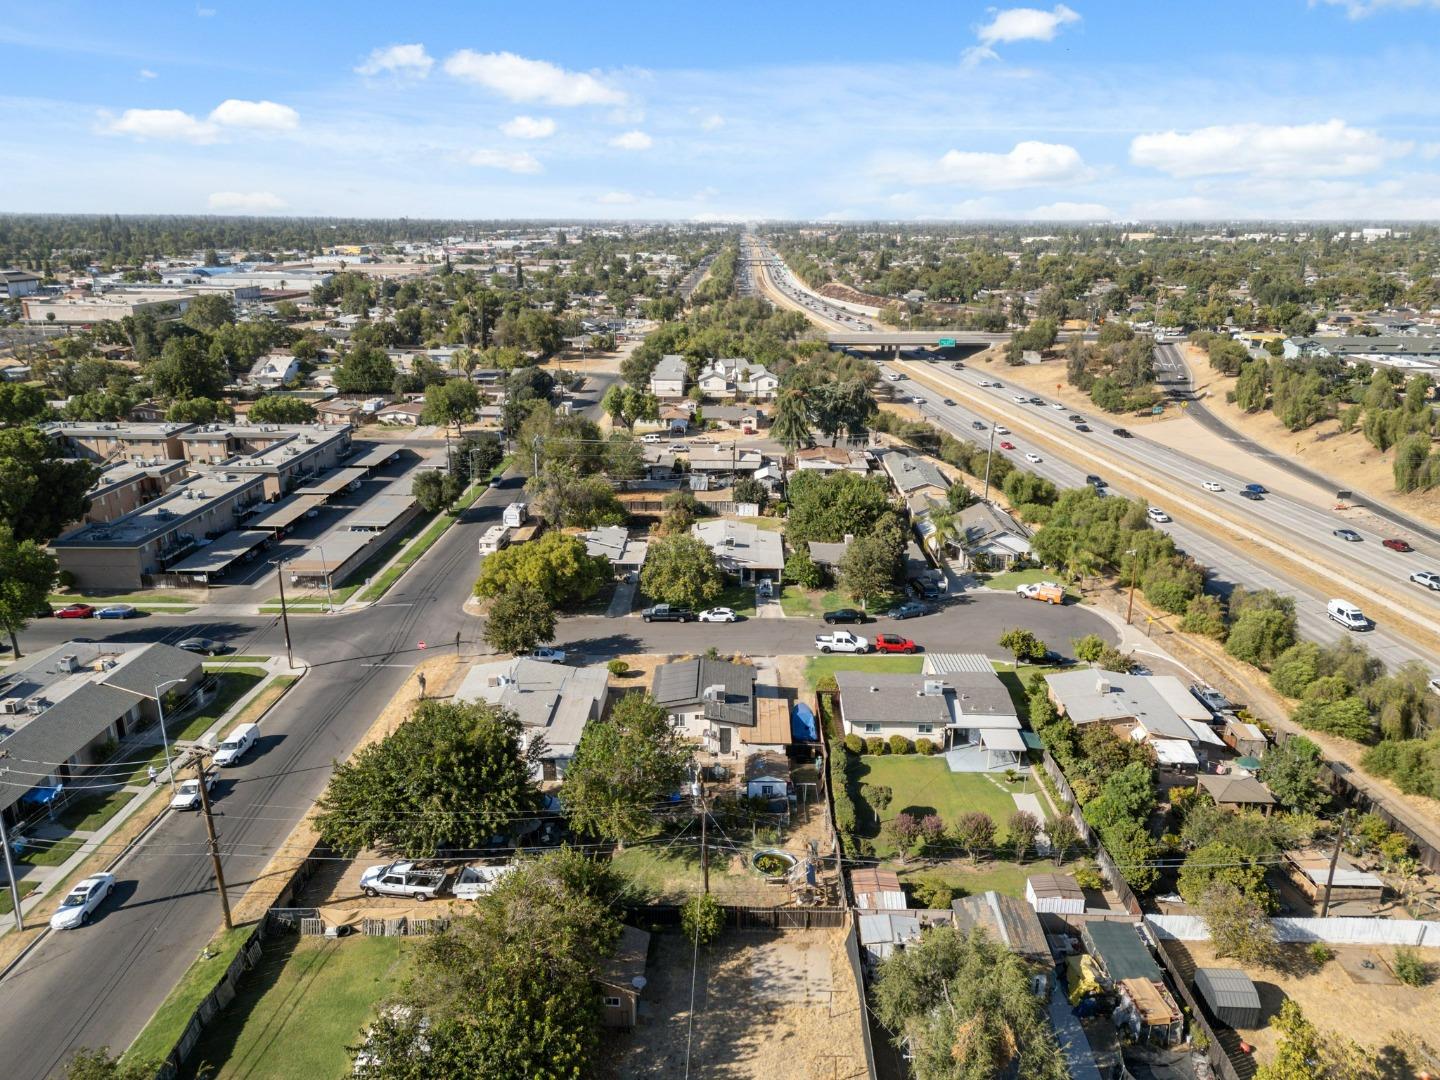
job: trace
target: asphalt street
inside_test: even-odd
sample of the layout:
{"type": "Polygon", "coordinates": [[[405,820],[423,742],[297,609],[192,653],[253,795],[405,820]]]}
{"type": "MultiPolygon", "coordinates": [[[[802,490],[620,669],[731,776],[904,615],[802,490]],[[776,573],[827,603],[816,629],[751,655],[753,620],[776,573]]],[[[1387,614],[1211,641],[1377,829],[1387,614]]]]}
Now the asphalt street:
{"type": "MultiPolygon", "coordinates": [[[[216,791],[217,824],[233,903],[323,789],[335,760],[344,758],[425,651],[452,648],[458,631],[464,656],[482,654],[482,621],[461,610],[477,570],[476,538],[514,497],[520,478],[514,476],[485,494],[378,605],[351,614],[291,616],[295,655],[310,665],[310,672],[267,716],[259,749],[243,766],[227,770],[216,791]]],[[[172,813],[118,869],[117,897],[82,931],[50,935],[0,986],[0,1056],[7,1080],[39,1080],[54,1073],[76,1047],[127,1046],[219,925],[219,910],[198,815],[172,813]]],[[[573,618],[561,622],[559,642],[583,660],[603,660],[627,653],[695,653],[711,646],[752,655],[809,654],[819,619],[751,619],[733,625],[648,623],[632,616],[573,618]]],[[[983,591],[950,600],[937,614],[896,623],[880,619],[862,632],[900,631],[931,651],[981,652],[1003,659],[997,638],[1007,626],[1026,626],[1062,652],[1074,637],[1093,632],[1116,641],[1115,631],[1094,612],[1077,606],[1054,607],[983,591]]],[[[26,654],[79,636],[153,642],[205,635],[232,643],[238,653],[282,653],[285,644],[276,616],[196,620],[186,616],[152,615],[122,622],[40,620],[20,636],[26,654]]]]}

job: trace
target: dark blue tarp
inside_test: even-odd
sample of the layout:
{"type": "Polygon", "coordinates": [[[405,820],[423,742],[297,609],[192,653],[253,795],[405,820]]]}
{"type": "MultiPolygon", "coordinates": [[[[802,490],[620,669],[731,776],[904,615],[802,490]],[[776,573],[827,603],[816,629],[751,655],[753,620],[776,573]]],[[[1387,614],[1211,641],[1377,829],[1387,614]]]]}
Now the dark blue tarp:
{"type": "Polygon", "coordinates": [[[800,741],[818,741],[818,729],[815,716],[809,706],[802,702],[797,702],[791,709],[791,721],[792,739],[800,741]]]}
{"type": "Polygon", "coordinates": [[[55,800],[63,790],[63,784],[53,786],[38,786],[31,789],[21,796],[22,801],[28,802],[39,805],[47,805],[55,800]]]}

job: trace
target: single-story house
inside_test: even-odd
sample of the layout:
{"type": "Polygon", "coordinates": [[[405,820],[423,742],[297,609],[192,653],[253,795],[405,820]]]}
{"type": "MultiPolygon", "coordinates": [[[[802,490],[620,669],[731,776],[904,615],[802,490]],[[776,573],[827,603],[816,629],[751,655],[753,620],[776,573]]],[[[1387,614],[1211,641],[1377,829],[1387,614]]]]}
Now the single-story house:
{"type": "Polygon", "coordinates": [[[413,426],[418,425],[426,405],[420,401],[390,404],[383,406],[374,413],[376,420],[382,423],[395,423],[413,426]]]}
{"type": "Polygon", "coordinates": [[[639,998],[646,984],[646,973],[651,934],[626,924],[622,929],[615,951],[603,965],[595,980],[599,983],[602,1000],[602,1023],[606,1028],[632,1029],[636,1024],[639,998]]]}
{"type": "Polygon", "coordinates": [[[835,573],[854,538],[852,534],[846,533],[841,542],[829,542],[811,541],[807,542],[808,553],[812,561],[817,565],[835,573]]]}
{"type": "Polygon", "coordinates": [[[876,868],[853,870],[849,879],[856,909],[879,911],[904,911],[908,909],[908,901],[895,872],[876,868]]]}
{"type": "Polygon", "coordinates": [[[1276,802],[1275,797],[1261,781],[1249,775],[1231,774],[1222,775],[1200,774],[1197,778],[1198,787],[1208,793],[1218,806],[1233,809],[1257,809],[1267,816],[1272,813],[1276,802]]]}
{"type": "Polygon", "coordinates": [[[842,447],[817,446],[796,450],[794,454],[796,471],[818,471],[826,473],[849,471],[864,475],[868,474],[873,464],[873,459],[868,451],[847,449],[842,447]]]}
{"type": "Polygon", "coordinates": [[[685,396],[688,380],[688,366],[684,357],[675,353],[663,356],[650,375],[650,391],[656,398],[661,400],[681,398],[685,396]]]}
{"type": "Polygon", "coordinates": [[[1004,944],[1012,951],[1028,961],[1044,968],[1047,979],[1053,968],[1054,961],[1039,914],[1023,900],[991,890],[980,894],[952,900],[952,916],[957,930],[967,933],[976,929],[984,931],[988,936],[1004,944]]]}
{"type": "Polygon", "coordinates": [[[950,694],[953,714],[947,743],[951,747],[974,747],[983,751],[990,767],[1017,765],[1023,758],[1025,747],[1021,734],[1021,721],[1013,701],[988,658],[980,654],[929,653],[924,657],[923,672],[929,679],[940,679],[950,694]]]}
{"type": "Polygon", "coordinates": [[[1030,534],[1023,524],[986,502],[976,502],[960,511],[955,518],[957,533],[952,545],[959,549],[962,565],[968,568],[975,566],[978,557],[992,569],[1009,569],[1017,563],[1029,562],[1031,553],[1030,534]]]}
{"type": "Polygon", "coordinates": [[[545,755],[534,771],[536,780],[562,780],[587,724],[603,716],[608,695],[608,671],[603,665],[571,666],[546,663],[523,657],[473,665],[455,694],[455,700],[462,702],[486,701],[514,712],[529,736],[543,735],[546,745],[545,755]]]}
{"type": "Polygon", "coordinates": [[[841,670],[836,675],[843,728],[846,734],[886,738],[898,734],[910,739],[927,738],[943,747],[947,742],[950,725],[955,722],[953,699],[943,681],[919,675],[841,670]]]}
{"type": "Polygon", "coordinates": [[[282,386],[298,378],[300,371],[300,361],[292,355],[268,354],[256,360],[248,373],[247,381],[255,386],[270,389],[282,386]]]}
{"type": "Polygon", "coordinates": [[[600,555],[609,559],[615,571],[620,574],[638,571],[642,568],[648,552],[648,541],[630,537],[627,529],[622,526],[606,526],[592,529],[583,533],[587,554],[593,556],[600,555]]]}
{"type": "Polygon", "coordinates": [[[361,401],[343,398],[336,398],[327,401],[317,402],[314,407],[319,421],[328,424],[359,424],[365,415],[361,401]]]}
{"type": "Polygon", "coordinates": [[[737,731],[756,726],[755,667],[747,664],[737,664],[707,657],[698,657],[660,665],[655,669],[652,685],[652,699],[670,714],[671,722],[685,735],[701,743],[705,750],[722,755],[739,754],[737,731]]]}
{"type": "Polygon", "coordinates": [[[933,461],[923,455],[896,448],[886,448],[873,451],[898,493],[907,498],[915,494],[930,494],[943,499],[950,485],[950,481],[933,461]]]}
{"type": "Polygon", "coordinates": [[[753,583],[762,578],[778,580],[784,566],[784,553],[782,537],[778,532],[762,529],[753,523],[721,518],[698,522],[692,526],[692,534],[703,541],[713,552],[722,570],[737,577],[742,584],[753,583]]]}
{"type": "Polygon", "coordinates": [[[769,424],[769,415],[763,407],[752,405],[711,405],[704,408],[701,414],[703,420],[722,428],[737,430],[745,434],[754,434],[769,424]]]}
{"type": "Polygon", "coordinates": [[[742,448],[732,444],[719,445],[690,445],[686,452],[692,474],[704,474],[714,477],[730,476],[739,477],[753,474],[765,464],[765,458],[761,451],[753,448],[742,448]]]}
{"type": "Polygon", "coordinates": [[[1093,723],[1105,723],[1115,728],[1119,734],[1129,734],[1138,724],[1150,739],[1178,739],[1194,744],[1219,742],[1209,725],[1210,711],[1192,695],[1180,680],[1172,676],[1137,675],[1090,669],[1081,669],[1045,676],[1050,698],[1059,712],[1078,727],[1093,723]]]}
{"type": "Polygon", "coordinates": [[[1083,914],[1086,906],[1084,893],[1073,875],[1057,873],[1034,874],[1026,880],[1026,898],[1035,912],[1049,912],[1065,914],[1083,914]]]}

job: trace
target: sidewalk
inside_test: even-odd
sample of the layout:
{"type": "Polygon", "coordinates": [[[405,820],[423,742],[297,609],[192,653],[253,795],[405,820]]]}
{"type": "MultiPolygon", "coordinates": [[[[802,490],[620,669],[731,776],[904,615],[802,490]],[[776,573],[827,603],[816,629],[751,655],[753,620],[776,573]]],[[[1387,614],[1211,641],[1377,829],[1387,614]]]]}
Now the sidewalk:
{"type": "MultiPolygon", "coordinates": [[[[25,831],[22,835],[50,841],[78,839],[83,842],[62,862],[53,866],[36,866],[25,863],[22,856],[16,856],[17,883],[22,887],[31,883],[36,887],[20,904],[21,915],[27,915],[42,903],[84,863],[122,829],[158,796],[168,801],[170,794],[170,769],[162,768],[158,772],[154,783],[132,782],[114,788],[114,792],[130,792],[133,797],[97,829],[90,831],[69,830],[51,820],[25,831]]],[[[272,657],[264,664],[249,664],[245,666],[263,668],[267,675],[237,701],[195,742],[215,740],[269,686],[276,675],[303,675],[308,666],[301,661],[293,671],[287,668],[284,656],[272,657]]],[[[163,744],[158,723],[120,744],[114,759],[120,763],[136,760],[163,744]]],[[[16,929],[12,916],[0,917],[0,938],[16,929]]],[[[190,742],[179,744],[171,742],[172,761],[182,757],[190,742]]],[[[167,719],[167,725],[180,725],[191,714],[187,712],[167,719]]],[[[162,808],[156,819],[165,814],[162,808]]]]}

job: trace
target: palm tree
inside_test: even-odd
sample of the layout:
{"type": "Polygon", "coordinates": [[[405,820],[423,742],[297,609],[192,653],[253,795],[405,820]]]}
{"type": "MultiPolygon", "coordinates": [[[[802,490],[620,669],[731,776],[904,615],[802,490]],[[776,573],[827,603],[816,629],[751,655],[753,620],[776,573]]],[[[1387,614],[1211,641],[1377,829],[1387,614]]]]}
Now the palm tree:
{"type": "Polygon", "coordinates": [[[791,455],[798,449],[811,443],[810,416],[804,397],[800,390],[792,388],[784,391],[777,401],[771,432],[772,437],[791,455]]]}
{"type": "Polygon", "coordinates": [[[1084,581],[1098,572],[1103,562],[1094,552],[1079,545],[1075,545],[1071,549],[1067,558],[1066,568],[1071,577],[1080,583],[1083,591],[1084,581]]]}
{"type": "Polygon", "coordinates": [[[947,543],[960,539],[960,529],[956,511],[935,507],[929,511],[928,518],[934,530],[932,536],[939,555],[943,555],[947,543]]]}

